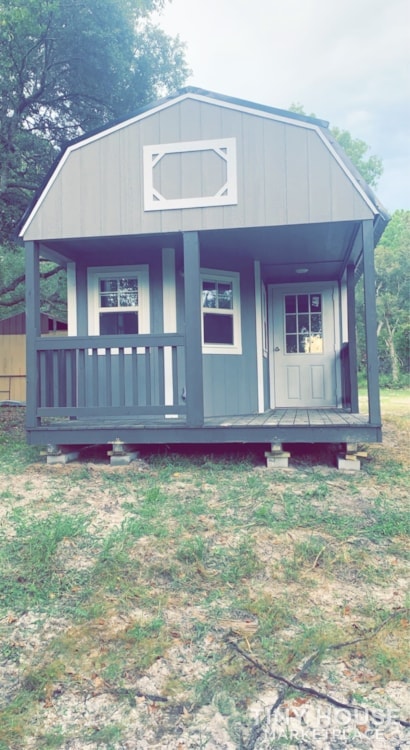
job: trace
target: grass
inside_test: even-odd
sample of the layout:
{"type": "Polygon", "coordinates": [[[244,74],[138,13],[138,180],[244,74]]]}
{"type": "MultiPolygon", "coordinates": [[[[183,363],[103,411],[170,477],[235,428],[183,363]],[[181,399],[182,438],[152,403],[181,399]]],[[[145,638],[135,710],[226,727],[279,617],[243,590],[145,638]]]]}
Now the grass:
{"type": "MultiPolygon", "coordinates": [[[[171,735],[178,718],[187,728],[204,705],[221,716],[234,742],[249,725],[248,706],[262,692],[275,686],[270,678],[247,663],[229,647],[233,641],[272,671],[359,696],[361,701],[372,700],[372,690],[410,679],[402,654],[408,628],[404,582],[408,574],[410,522],[407,499],[408,460],[404,437],[409,423],[401,392],[384,396],[386,436],[384,445],[368,447],[370,459],[356,476],[336,472],[320,455],[316,464],[311,454],[290,471],[265,471],[259,458],[241,450],[231,455],[147,454],[145,462],[113,471],[99,460],[59,467],[46,467],[38,452],[26,446],[19,410],[3,410],[0,437],[0,511],[2,521],[0,547],[0,698],[0,750],[81,746],[118,749],[129,741],[132,721],[134,735],[148,733],[154,744],[171,735]],[[108,719],[104,722],[90,711],[90,722],[76,707],[101,700],[108,719]]],[[[196,737],[205,747],[208,735],[206,726],[196,737]]]]}

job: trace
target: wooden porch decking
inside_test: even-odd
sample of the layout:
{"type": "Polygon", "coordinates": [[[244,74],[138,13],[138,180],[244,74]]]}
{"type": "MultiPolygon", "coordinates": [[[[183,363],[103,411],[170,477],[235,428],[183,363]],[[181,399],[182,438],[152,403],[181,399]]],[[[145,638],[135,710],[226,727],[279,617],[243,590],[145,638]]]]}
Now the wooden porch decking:
{"type": "Polygon", "coordinates": [[[334,408],[330,409],[302,409],[278,408],[255,415],[246,415],[234,417],[211,417],[205,419],[205,425],[226,427],[235,426],[242,426],[246,427],[255,426],[275,427],[280,426],[307,426],[330,425],[349,426],[368,424],[368,416],[361,414],[355,414],[342,410],[334,408]]]}
{"type": "Polygon", "coordinates": [[[237,416],[206,417],[202,426],[194,426],[187,424],[185,417],[166,418],[161,416],[126,416],[98,418],[94,417],[68,420],[44,419],[42,424],[28,430],[28,442],[36,444],[47,444],[76,445],[93,443],[104,444],[118,440],[135,445],[143,444],[224,443],[271,443],[275,442],[296,443],[381,442],[381,425],[370,425],[368,416],[337,409],[273,409],[260,414],[249,414],[237,416]]]}

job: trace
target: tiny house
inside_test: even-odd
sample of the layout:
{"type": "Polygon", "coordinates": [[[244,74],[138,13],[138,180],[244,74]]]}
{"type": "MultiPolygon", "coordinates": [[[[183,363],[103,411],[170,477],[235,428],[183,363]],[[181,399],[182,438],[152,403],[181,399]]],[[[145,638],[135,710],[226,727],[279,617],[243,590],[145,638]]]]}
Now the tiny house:
{"type": "Polygon", "coordinates": [[[325,121],[188,87],[124,120],[69,144],[21,221],[20,235],[26,246],[27,314],[27,433],[29,443],[69,446],[92,444],[267,443],[280,456],[282,443],[340,443],[348,445],[382,440],[378,387],[374,261],[374,248],[388,221],[388,215],[336,143],[325,121]],[[46,340],[40,336],[39,257],[58,262],[67,268],[68,336],[46,340]],[[361,273],[364,277],[365,327],[367,346],[368,411],[359,414],[355,330],[355,282],[361,273]]]}

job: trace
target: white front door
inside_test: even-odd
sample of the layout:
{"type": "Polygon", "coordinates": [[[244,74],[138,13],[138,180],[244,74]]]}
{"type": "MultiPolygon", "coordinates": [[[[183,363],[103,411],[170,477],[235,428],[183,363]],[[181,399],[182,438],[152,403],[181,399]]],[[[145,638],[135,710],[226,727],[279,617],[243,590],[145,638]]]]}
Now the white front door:
{"type": "Polygon", "coordinates": [[[273,344],[272,348],[274,405],[278,407],[315,408],[336,406],[336,371],[334,289],[328,285],[307,284],[305,285],[285,285],[272,287],[272,318],[273,344]]]}

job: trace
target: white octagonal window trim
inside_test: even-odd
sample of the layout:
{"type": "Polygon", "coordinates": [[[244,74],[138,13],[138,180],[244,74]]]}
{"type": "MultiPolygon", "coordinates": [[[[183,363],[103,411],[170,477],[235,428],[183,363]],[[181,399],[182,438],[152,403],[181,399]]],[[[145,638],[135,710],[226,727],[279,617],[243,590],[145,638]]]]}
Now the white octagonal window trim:
{"type": "MultiPolygon", "coordinates": [[[[144,180],[144,210],[147,211],[220,206],[237,204],[237,182],[236,141],[236,138],[205,140],[143,146],[144,180]],[[213,160],[215,155],[223,162],[223,178],[215,193],[211,195],[206,194],[175,197],[169,198],[162,195],[155,183],[155,169],[160,163],[164,156],[172,154],[185,154],[189,152],[193,154],[202,154],[207,151],[212,152],[213,160]]],[[[175,181],[179,182],[179,176],[175,174],[175,181]]],[[[189,175],[183,176],[189,179],[189,175]]]]}

